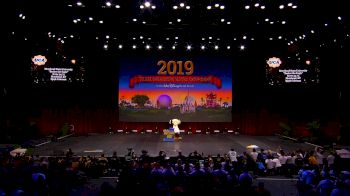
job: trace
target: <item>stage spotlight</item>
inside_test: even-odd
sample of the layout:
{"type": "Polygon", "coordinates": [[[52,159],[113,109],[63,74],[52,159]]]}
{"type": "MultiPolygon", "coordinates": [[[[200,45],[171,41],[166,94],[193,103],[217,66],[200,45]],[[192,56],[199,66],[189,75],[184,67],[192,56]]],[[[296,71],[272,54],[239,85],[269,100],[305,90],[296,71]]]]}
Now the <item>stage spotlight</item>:
{"type": "Polygon", "coordinates": [[[245,46],[244,45],[240,45],[240,49],[241,51],[245,50],[245,46]]]}

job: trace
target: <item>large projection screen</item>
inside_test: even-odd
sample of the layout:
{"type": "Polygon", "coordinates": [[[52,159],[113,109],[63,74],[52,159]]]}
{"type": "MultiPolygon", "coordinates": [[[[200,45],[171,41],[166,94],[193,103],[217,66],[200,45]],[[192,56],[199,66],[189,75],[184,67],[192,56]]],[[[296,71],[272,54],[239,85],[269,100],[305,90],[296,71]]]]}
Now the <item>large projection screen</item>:
{"type": "Polygon", "coordinates": [[[206,57],[186,58],[132,57],[125,57],[120,59],[119,67],[119,90],[118,95],[119,121],[128,122],[169,122],[170,119],[177,118],[184,122],[232,122],[232,59],[220,57],[210,58],[206,57]]]}

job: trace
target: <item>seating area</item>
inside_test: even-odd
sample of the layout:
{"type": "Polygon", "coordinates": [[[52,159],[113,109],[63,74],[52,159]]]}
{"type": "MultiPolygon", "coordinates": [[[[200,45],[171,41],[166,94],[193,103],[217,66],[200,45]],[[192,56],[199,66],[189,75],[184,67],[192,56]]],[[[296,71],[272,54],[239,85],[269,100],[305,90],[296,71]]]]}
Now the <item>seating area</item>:
{"type": "Polygon", "coordinates": [[[164,151],[160,151],[158,156],[150,156],[147,150],[143,150],[138,154],[130,147],[127,154],[120,156],[115,152],[111,155],[100,154],[96,156],[75,156],[74,151],[70,149],[66,151],[64,156],[49,157],[45,156],[14,156],[4,153],[0,156],[1,167],[0,172],[0,193],[7,195],[81,195],[88,189],[85,185],[90,179],[107,178],[115,179],[114,183],[104,182],[99,189],[99,195],[127,195],[134,194],[157,195],[189,195],[210,193],[211,194],[243,194],[256,195],[267,194],[272,190],[266,190],[261,183],[257,186],[253,186],[253,180],[262,177],[296,179],[296,186],[300,195],[323,195],[326,191],[328,196],[332,192],[341,192],[344,196],[350,192],[350,172],[348,163],[337,154],[323,152],[318,150],[314,151],[297,150],[293,152],[284,152],[281,148],[280,152],[274,152],[270,150],[255,150],[238,153],[233,149],[229,149],[226,154],[207,155],[194,151],[186,156],[179,152],[177,156],[169,157],[164,151]]]}

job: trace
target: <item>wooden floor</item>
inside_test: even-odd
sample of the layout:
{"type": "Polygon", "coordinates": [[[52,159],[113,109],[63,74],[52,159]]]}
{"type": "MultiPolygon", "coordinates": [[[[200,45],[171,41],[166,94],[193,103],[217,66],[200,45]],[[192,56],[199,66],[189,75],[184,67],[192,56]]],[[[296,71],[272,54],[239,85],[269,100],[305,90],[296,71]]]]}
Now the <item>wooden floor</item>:
{"type": "Polygon", "coordinates": [[[276,136],[251,136],[241,135],[219,134],[213,134],[209,135],[205,134],[182,135],[183,140],[176,142],[163,142],[164,135],[160,134],[91,134],[88,136],[72,136],[55,142],[51,142],[34,148],[34,155],[46,156],[59,155],[63,153],[70,147],[76,155],[100,155],[102,152],[108,156],[112,155],[113,151],[117,152],[118,156],[123,156],[128,152],[127,148],[133,148],[137,156],[141,153],[142,150],[147,150],[150,155],[154,156],[158,155],[159,151],[165,151],[168,156],[176,156],[180,150],[186,157],[191,152],[196,150],[200,153],[204,153],[204,155],[214,155],[227,153],[232,147],[240,154],[246,150],[246,146],[253,144],[265,149],[270,149],[275,151],[280,148],[284,148],[287,152],[301,148],[304,149],[311,149],[315,147],[302,143],[297,143],[290,140],[284,140],[276,136]]]}

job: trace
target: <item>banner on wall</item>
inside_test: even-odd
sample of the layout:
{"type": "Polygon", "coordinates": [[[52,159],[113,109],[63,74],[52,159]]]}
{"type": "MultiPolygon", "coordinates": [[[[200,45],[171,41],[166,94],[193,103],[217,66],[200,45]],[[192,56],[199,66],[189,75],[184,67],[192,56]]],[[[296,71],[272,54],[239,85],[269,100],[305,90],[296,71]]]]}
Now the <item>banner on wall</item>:
{"type": "Polygon", "coordinates": [[[214,58],[200,57],[198,58],[188,59],[178,58],[180,59],[138,58],[125,58],[120,61],[119,80],[119,120],[127,122],[167,122],[168,119],[177,118],[182,119],[183,122],[232,122],[232,63],[230,59],[222,58],[214,58]]]}

